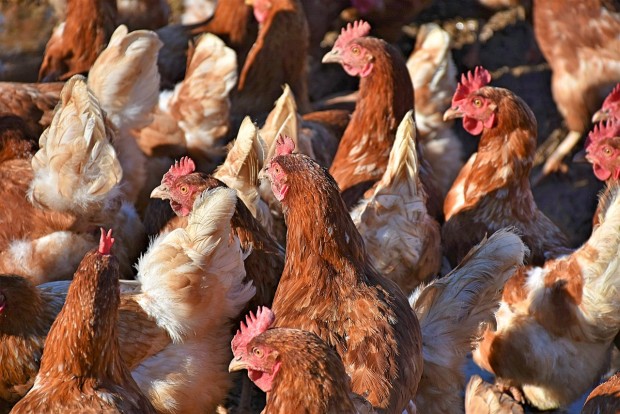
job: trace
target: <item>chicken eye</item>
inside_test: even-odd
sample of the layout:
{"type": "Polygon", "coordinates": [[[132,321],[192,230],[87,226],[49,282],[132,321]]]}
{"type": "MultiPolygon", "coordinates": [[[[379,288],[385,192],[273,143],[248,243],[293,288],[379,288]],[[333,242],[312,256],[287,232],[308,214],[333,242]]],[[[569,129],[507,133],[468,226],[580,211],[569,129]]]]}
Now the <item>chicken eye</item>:
{"type": "Polygon", "coordinates": [[[482,100],[478,98],[475,98],[473,101],[473,105],[477,107],[481,107],[482,105],[482,100]]]}
{"type": "Polygon", "coordinates": [[[263,357],[263,353],[262,349],[260,349],[256,347],[255,346],[252,350],[252,352],[256,357],[261,358],[263,357]]]}
{"type": "Polygon", "coordinates": [[[612,150],[608,147],[604,147],[603,150],[604,155],[609,156],[613,155],[612,154],[612,150]]]}
{"type": "Polygon", "coordinates": [[[353,46],[351,50],[352,53],[356,55],[358,55],[360,52],[360,48],[356,46],[353,46]]]}
{"type": "Polygon", "coordinates": [[[180,189],[181,193],[186,194],[188,191],[189,190],[187,185],[184,185],[180,187],[180,189]]]}

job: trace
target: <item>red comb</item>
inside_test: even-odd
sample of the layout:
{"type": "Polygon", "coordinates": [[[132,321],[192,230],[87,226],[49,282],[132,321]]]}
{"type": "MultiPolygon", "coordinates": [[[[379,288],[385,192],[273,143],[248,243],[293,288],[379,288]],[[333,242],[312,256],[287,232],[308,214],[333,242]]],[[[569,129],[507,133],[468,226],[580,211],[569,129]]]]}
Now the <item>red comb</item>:
{"type": "Polygon", "coordinates": [[[491,75],[487,70],[480,66],[477,66],[474,71],[470,71],[466,74],[462,74],[461,81],[458,85],[452,101],[453,107],[458,102],[466,98],[471,93],[487,85],[491,80],[491,75]]]}
{"type": "Polygon", "coordinates": [[[105,229],[104,228],[100,228],[101,234],[99,247],[98,251],[103,255],[109,255],[111,249],[114,242],[114,238],[112,236],[112,229],[111,229],[106,233],[105,229]]]}
{"type": "Polygon", "coordinates": [[[295,148],[295,144],[293,140],[288,136],[280,134],[276,141],[276,155],[285,155],[292,154],[295,148]]]}
{"type": "Polygon", "coordinates": [[[190,157],[184,156],[179,161],[175,161],[174,165],[171,166],[168,172],[165,173],[162,179],[162,183],[170,181],[174,178],[182,177],[191,173],[195,171],[196,167],[194,162],[190,157]]]}
{"type": "Polygon", "coordinates": [[[619,82],[605,99],[602,105],[602,109],[606,109],[607,106],[611,105],[616,102],[620,102],[620,84],[619,82]]]}
{"type": "Polygon", "coordinates": [[[267,307],[258,307],[256,315],[255,315],[250,311],[249,315],[246,315],[246,322],[241,321],[240,328],[235,335],[231,343],[231,345],[234,355],[239,348],[243,353],[247,345],[253,338],[266,331],[273,323],[275,319],[274,313],[267,307]]]}
{"type": "Polygon", "coordinates": [[[369,23],[362,20],[358,20],[353,23],[354,24],[348,23],[345,29],[343,27],[339,36],[334,44],[334,48],[342,48],[346,46],[352,40],[366,36],[369,34],[371,27],[369,23]]]}
{"type": "Polygon", "coordinates": [[[595,125],[593,129],[588,135],[585,142],[584,148],[587,149],[593,142],[597,142],[601,140],[606,138],[610,138],[620,136],[620,122],[613,119],[608,121],[599,123],[595,125]]]}

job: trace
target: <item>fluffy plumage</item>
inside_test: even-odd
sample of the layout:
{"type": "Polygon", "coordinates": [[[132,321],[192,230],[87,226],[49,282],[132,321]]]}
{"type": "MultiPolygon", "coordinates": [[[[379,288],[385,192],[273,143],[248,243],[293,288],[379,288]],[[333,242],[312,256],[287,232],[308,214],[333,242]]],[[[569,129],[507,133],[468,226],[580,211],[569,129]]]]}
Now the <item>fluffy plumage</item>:
{"type": "Polygon", "coordinates": [[[480,67],[464,76],[454,94],[452,106],[443,116],[447,119],[462,117],[464,128],[473,135],[481,134],[477,152],[472,155],[459,173],[444,201],[444,213],[446,221],[442,229],[445,252],[453,265],[459,262],[469,249],[487,234],[508,226],[514,226],[531,252],[529,263],[542,264],[546,258],[565,253],[566,238],[553,222],[538,209],[531,191],[529,177],[535,152],[537,135],[536,120],[531,110],[523,100],[506,89],[488,86],[490,74],[480,67]]]}
{"type": "Polygon", "coordinates": [[[362,236],[368,253],[375,267],[381,274],[395,282],[407,296],[417,285],[437,275],[441,265],[441,247],[440,226],[427,212],[425,203],[427,196],[419,178],[419,166],[416,147],[416,127],[411,110],[399,125],[384,176],[366,193],[364,198],[351,213],[354,223],[362,236]]]}
{"type": "Polygon", "coordinates": [[[352,389],[356,394],[364,395],[373,406],[393,412],[402,412],[415,393],[421,374],[421,342],[418,322],[404,296],[394,284],[377,273],[365,251],[363,240],[352,221],[340,196],[337,185],[331,176],[314,161],[302,154],[285,154],[291,146],[291,140],[282,139],[279,154],[268,163],[267,170],[274,193],[283,205],[287,228],[286,264],[273,302],[273,311],[277,315],[276,326],[306,330],[317,334],[338,352],[352,381],[352,389]]]}
{"type": "Polygon", "coordinates": [[[151,404],[141,392],[121,358],[119,346],[117,324],[120,299],[118,261],[109,253],[114,239],[102,229],[99,249],[87,253],[76,272],[68,292],[65,304],[52,325],[46,340],[40,368],[32,388],[25,397],[16,404],[11,412],[26,413],[41,411],[48,413],[79,412],[89,413],[156,413],[151,404]]]}
{"type": "Polygon", "coordinates": [[[465,385],[464,368],[466,357],[477,337],[480,324],[492,320],[504,285],[518,267],[522,265],[527,249],[516,234],[508,230],[499,230],[473,248],[458,266],[449,275],[418,287],[409,299],[421,325],[423,345],[424,372],[414,401],[421,413],[462,413],[461,394],[465,385]]]}
{"type": "Polygon", "coordinates": [[[570,255],[546,262],[544,267],[520,271],[507,283],[499,310],[496,315],[497,326],[495,330],[488,328],[473,355],[477,364],[511,384],[521,387],[526,398],[532,405],[541,409],[550,409],[568,405],[587,390],[607,369],[612,342],[620,327],[620,320],[618,315],[620,280],[618,271],[620,243],[620,195],[616,184],[601,197],[600,224],[586,243],[570,255]]]}

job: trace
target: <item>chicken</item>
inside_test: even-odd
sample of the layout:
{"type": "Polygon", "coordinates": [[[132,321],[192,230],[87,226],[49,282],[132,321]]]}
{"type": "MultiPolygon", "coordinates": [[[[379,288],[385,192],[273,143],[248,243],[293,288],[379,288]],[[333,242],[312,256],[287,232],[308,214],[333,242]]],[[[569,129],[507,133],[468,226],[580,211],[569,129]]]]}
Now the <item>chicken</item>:
{"type": "Polygon", "coordinates": [[[424,369],[415,400],[419,412],[433,414],[462,413],[462,392],[465,385],[464,369],[466,358],[478,336],[480,324],[491,320],[497,307],[504,285],[522,263],[527,250],[522,241],[513,233],[504,229],[496,232],[473,248],[458,266],[447,276],[434,280],[427,285],[419,286],[409,300],[420,322],[422,332],[424,369]]]}
{"type": "Polygon", "coordinates": [[[415,93],[415,117],[419,140],[423,151],[423,158],[427,160],[435,176],[438,187],[442,195],[446,195],[463,164],[464,156],[461,143],[452,128],[452,121],[443,121],[443,114],[451,105],[451,96],[457,85],[456,79],[457,75],[450,48],[451,39],[449,34],[436,24],[429,23],[422,26],[418,32],[414,50],[406,62],[415,93]]]}
{"type": "Polygon", "coordinates": [[[427,197],[418,175],[419,169],[415,139],[416,129],[411,110],[400,123],[385,174],[366,194],[365,198],[351,213],[352,218],[363,239],[368,253],[376,269],[383,275],[395,282],[407,296],[416,286],[438,274],[442,259],[440,225],[427,213],[425,203],[427,197]]]}
{"type": "Polygon", "coordinates": [[[25,278],[14,275],[0,275],[0,358],[2,362],[0,366],[0,413],[6,414],[14,404],[32,387],[36,375],[38,371],[45,339],[52,324],[63,305],[65,298],[65,294],[56,292],[48,288],[48,283],[36,287],[25,278]]]}
{"type": "MultiPolygon", "coordinates": [[[[342,192],[342,196],[348,208],[353,207],[373,184],[381,178],[387,167],[389,153],[393,144],[398,124],[409,110],[413,108],[413,88],[404,59],[398,50],[384,41],[376,38],[367,36],[370,30],[370,25],[362,20],[342,30],[332,50],[324,56],[323,63],[339,63],[350,76],[360,76],[359,96],[355,110],[342,138],[329,172],[338,184],[342,192]]],[[[435,218],[440,215],[439,198],[427,167],[421,167],[421,179],[429,195],[429,204],[438,204],[428,209],[435,218]]]]}
{"type": "MultiPolygon", "coordinates": [[[[501,295],[501,288],[517,266],[522,263],[526,248],[516,235],[507,231],[501,231],[484,240],[451,275],[420,287],[410,300],[421,321],[424,347],[424,373],[416,398],[417,412],[432,413],[462,413],[461,396],[464,380],[462,369],[472,340],[481,322],[490,319],[501,295]]],[[[232,343],[234,357],[228,370],[248,369],[248,376],[268,394],[266,412],[344,412],[351,407],[350,396],[356,397],[352,401],[365,403],[361,408],[371,412],[363,397],[352,395],[348,377],[343,376],[344,370],[337,354],[313,333],[287,328],[266,329],[277,319],[268,309],[263,308],[246,319],[247,325],[242,324],[232,343]],[[328,408],[333,403],[343,411],[328,408]]]]}
{"type": "Polygon", "coordinates": [[[188,152],[203,169],[211,171],[224,156],[225,139],[229,130],[229,114],[230,108],[229,93],[235,84],[237,66],[233,50],[225,46],[222,40],[211,34],[205,34],[199,39],[189,63],[185,79],[175,87],[174,91],[161,93],[159,104],[159,112],[153,123],[140,131],[139,145],[146,152],[151,152],[155,146],[176,145],[185,145],[188,152]],[[178,137],[177,127],[183,138],[178,137]]]}
{"type": "Polygon", "coordinates": [[[444,206],[445,222],[442,229],[443,250],[453,265],[459,262],[469,249],[486,234],[508,226],[514,226],[520,233],[525,243],[531,250],[530,263],[540,265],[549,257],[566,253],[567,240],[557,226],[538,209],[531,191],[529,177],[535,152],[537,131],[535,117],[526,103],[507,89],[487,86],[491,79],[490,74],[484,69],[480,67],[467,75],[463,75],[452,100],[452,107],[445,112],[444,119],[463,118],[463,128],[472,135],[482,134],[477,152],[472,155],[461,170],[445,199],[444,206]]]}
{"type": "Polygon", "coordinates": [[[581,412],[583,414],[616,413],[620,412],[620,373],[616,373],[616,374],[593,390],[588,397],[581,412]]]}
{"type": "Polygon", "coordinates": [[[265,116],[271,109],[285,83],[289,85],[298,100],[298,107],[302,113],[308,112],[310,107],[307,89],[307,81],[306,64],[309,40],[309,32],[303,8],[299,0],[249,0],[253,7],[254,15],[259,24],[258,36],[248,55],[240,72],[237,88],[231,95],[233,117],[240,119],[248,115],[254,119],[265,116]]]}
{"type": "Polygon", "coordinates": [[[36,151],[37,144],[35,139],[29,134],[27,123],[20,117],[10,114],[0,114],[0,163],[9,160],[22,158],[23,159],[29,159],[36,151]]]}
{"type": "Polygon", "coordinates": [[[524,410],[522,406],[509,395],[501,391],[497,386],[487,383],[479,375],[473,375],[470,379],[466,389],[465,398],[465,414],[524,414],[524,410]]]}
{"type": "MultiPolygon", "coordinates": [[[[241,251],[238,239],[230,236],[230,221],[236,201],[233,190],[216,189],[205,193],[197,199],[186,228],[178,229],[156,238],[147,253],[138,263],[139,290],[132,286],[123,289],[119,313],[119,336],[121,355],[141,389],[160,413],[190,413],[212,411],[224,397],[231,384],[225,369],[229,359],[228,344],[231,338],[231,323],[255,292],[254,286],[241,282],[245,275],[243,261],[245,254],[241,251]],[[196,366],[206,367],[197,371],[196,366]]],[[[16,353],[12,348],[3,361],[3,366],[16,367],[34,363],[33,368],[23,369],[28,373],[37,369],[36,354],[40,354],[43,344],[38,329],[48,329],[58,309],[41,294],[44,287],[60,295],[67,286],[57,282],[34,289],[23,283],[12,290],[3,289],[3,295],[8,303],[19,297],[41,297],[41,307],[35,308],[31,318],[20,321],[22,333],[36,333],[20,339],[26,344],[16,353]]],[[[25,380],[10,371],[3,379],[9,385],[16,384],[12,392],[18,398],[27,392],[30,384],[21,387],[25,380]]]]}
{"type": "Polygon", "coordinates": [[[122,189],[126,200],[139,205],[139,195],[146,182],[146,157],[132,134],[132,130],[143,128],[152,122],[151,114],[158,102],[159,92],[159,76],[156,63],[158,52],[163,45],[154,32],[142,30],[129,33],[126,26],[121,25],[114,32],[106,49],[102,52],[94,63],[89,74],[88,85],[98,99],[108,118],[114,125],[117,131],[113,144],[123,171],[122,189]]]}
{"type": "MultiPolygon", "coordinates": [[[[231,236],[238,237],[243,249],[250,252],[246,260],[246,275],[245,282],[252,282],[258,292],[249,304],[250,310],[261,305],[271,305],[284,264],[284,252],[280,245],[267,233],[253,216],[243,200],[239,197],[231,221],[231,236]]],[[[176,162],[164,176],[161,185],[152,191],[152,197],[170,200],[171,207],[178,216],[185,217],[191,212],[196,198],[206,190],[227,186],[223,182],[212,176],[195,171],[195,165],[190,158],[184,157],[180,162],[176,162]]]]}
{"type": "Polygon", "coordinates": [[[600,109],[594,114],[592,118],[592,122],[599,122],[611,119],[620,119],[620,83],[618,83],[609,95],[605,99],[602,104],[600,109]]]}
{"type": "Polygon", "coordinates": [[[274,324],[275,316],[269,308],[259,308],[255,317],[252,312],[246,319],[247,326],[243,322],[232,342],[234,357],[229,366],[231,372],[246,369],[249,376],[261,390],[268,393],[267,404],[263,412],[267,414],[284,413],[336,413],[349,414],[374,413],[371,406],[360,396],[352,398],[349,379],[339,355],[317,335],[303,330],[286,328],[269,328],[274,324]]]}
{"type": "Polygon", "coordinates": [[[317,334],[338,352],[351,378],[353,392],[365,396],[373,406],[391,412],[402,412],[415,394],[422,372],[422,357],[419,324],[406,299],[395,284],[383,277],[373,268],[362,239],[351,219],[342,200],[336,183],[326,171],[305,155],[292,153],[295,145],[291,139],[282,137],[278,142],[275,156],[265,167],[274,194],[282,204],[287,226],[286,257],[285,266],[273,303],[273,310],[277,317],[275,326],[306,330],[317,334]]]}
{"type": "Polygon", "coordinates": [[[39,73],[39,81],[47,82],[59,80],[64,81],[76,74],[86,74],[100,53],[105,47],[116,27],[117,11],[116,0],[67,0],[66,20],[54,29],[51,37],[46,46],[43,60],[39,73]]]}
{"type": "MultiPolygon", "coordinates": [[[[196,199],[186,229],[176,229],[155,239],[149,250],[138,262],[138,278],[143,291],[127,301],[126,307],[129,311],[133,302],[173,341],[132,364],[132,374],[159,413],[181,413],[214,412],[217,405],[223,400],[231,385],[231,379],[226,370],[230,355],[228,344],[232,338],[231,325],[256,292],[252,284],[242,282],[246,274],[243,261],[247,255],[241,250],[238,237],[231,235],[231,219],[238,201],[233,189],[216,188],[205,192],[196,199]]],[[[127,330],[125,338],[141,344],[138,352],[152,346],[140,331],[134,332],[127,330]]],[[[127,315],[127,328],[135,327],[127,315]]],[[[132,356],[123,356],[126,361],[132,356]]]]}
{"type": "Polygon", "coordinates": [[[535,36],[542,53],[552,69],[552,78],[551,82],[553,98],[570,131],[568,135],[548,158],[543,168],[543,175],[560,170],[562,166],[562,159],[569,154],[589,127],[590,118],[613,87],[620,79],[620,3],[616,0],[535,0],[533,4],[533,19],[535,36]]]}
{"type": "Polygon", "coordinates": [[[102,225],[118,227],[117,255],[123,274],[130,279],[133,274],[132,265],[144,245],[143,227],[132,205],[124,200],[119,184],[123,173],[116,153],[110,142],[114,136],[113,130],[105,118],[98,101],[88,89],[84,79],[78,75],[67,82],[61,94],[61,100],[50,126],[41,136],[39,150],[32,160],[12,160],[0,164],[0,176],[5,184],[2,194],[5,212],[0,218],[0,273],[13,273],[28,277],[36,284],[54,280],[71,278],[84,254],[97,244],[96,229],[102,225]]]}
{"type": "Polygon", "coordinates": [[[99,248],[86,254],[77,270],[69,289],[65,303],[56,320],[52,325],[46,340],[40,368],[32,388],[25,397],[16,404],[11,412],[15,414],[37,412],[58,413],[62,412],[105,413],[155,413],[153,406],[141,392],[121,358],[119,346],[117,322],[120,299],[119,286],[119,264],[110,251],[114,241],[110,231],[106,234],[102,228],[99,248]]]}
{"type": "Polygon", "coordinates": [[[546,261],[544,267],[522,269],[509,280],[504,290],[501,305],[496,315],[497,327],[493,330],[488,327],[472,357],[478,365],[494,374],[509,386],[520,388],[528,402],[535,407],[545,410],[566,406],[585,392],[607,370],[614,338],[620,329],[620,319],[617,310],[620,303],[620,281],[617,258],[620,250],[620,193],[616,184],[600,198],[600,223],[587,242],[573,253],[558,259],[546,261]]]}

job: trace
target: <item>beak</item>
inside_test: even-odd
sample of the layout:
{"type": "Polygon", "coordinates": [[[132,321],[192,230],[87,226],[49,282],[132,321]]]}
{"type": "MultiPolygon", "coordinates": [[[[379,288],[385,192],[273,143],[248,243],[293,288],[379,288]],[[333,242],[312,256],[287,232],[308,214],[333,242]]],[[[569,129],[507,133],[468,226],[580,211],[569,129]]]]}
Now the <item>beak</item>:
{"type": "Polygon", "coordinates": [[[588,163],[586,151],[584,150],[582,150],[578,152],[573,156],[572,162],[577,163],[588,163]]]}
{"type": "Polygon", "coordinates": [[[168,187],[164,184],[161,184],[161,185],[157,187],[151,192],[150,197],[151,198],[158,198],[164,200],[168,200],[170,199],[168,187]]]}
{"type": "Polygon", "coordinates": [[[336,49],[332,49],[331,51],[324,55],[322,59],[322,63],[341,63],[341,57],[339,51],[336,49]]]}
{"type": "Polygon", "coordinates": [[[609,118],[609,114],[607,110],[604,110],[602,109],[598,111],[592,116],[592,123],[595,123],[603,121],[608,119],[609,118]]]}
{"type": "Polygon", "coordinates": [[[446,121],[457,118],[461,118],[465,115],[461,112],[458,106],[454,106],[456,107],[452,107],[447,110],[446,111],[443,116],[443,120],[446,121]]]}
{"type": "Polygon", "coordinates": [[[249,6],[253,6],[253,0],[245,0],[245,4],[249,6]]]}
{"type": "Polygon", "coordinates": [[[241,356],[237,357],[234,357],[231,361],[228,368],[229,372],[233,372],[242,370],[247,369],[247,364],[243,360],[241,356]]]}

